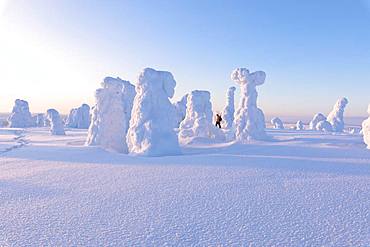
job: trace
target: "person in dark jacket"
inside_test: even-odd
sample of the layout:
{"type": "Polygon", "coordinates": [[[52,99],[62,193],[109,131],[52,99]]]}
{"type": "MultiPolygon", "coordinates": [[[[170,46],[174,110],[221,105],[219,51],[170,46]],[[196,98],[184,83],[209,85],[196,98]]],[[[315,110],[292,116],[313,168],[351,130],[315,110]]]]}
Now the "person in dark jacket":
{"type": "Polygon", "coordinates": [[[221,115],[217,114],[216,115],[216,122],[215,126],[221,128],[221,123],[222,119],[221,115]]]}

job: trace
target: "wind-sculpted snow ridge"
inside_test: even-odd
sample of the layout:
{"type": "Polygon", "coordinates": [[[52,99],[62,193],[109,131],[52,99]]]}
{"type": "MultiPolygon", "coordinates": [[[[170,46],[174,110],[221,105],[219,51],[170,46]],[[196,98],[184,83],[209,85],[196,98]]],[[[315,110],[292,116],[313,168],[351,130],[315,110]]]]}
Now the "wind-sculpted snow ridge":
{"type": "Polygon", "coordinates": [[[304,130],[304,125],[302,121],[300,120],[298,121],[297,122],[295,128],[297,130],[304,130]]]}
{"type": "Polygon", "coordinates": [[[130,123],[130,127],[127,136],[127,142],[130,153],[138,155],[155,156],[172,155],[180,153],[178,138],[174,129],[176,125],[176,112],[175,108],[168,99],[173,97],[176,82],[172,74],[166,71],[157,71],[151,68],[145,68],[140,74],[138,78],[137,91],[134,101],[130,123]]]}
{"type": "Polygon", "coordinates": [[[65,135],[64,126],[63,122],[60,116],[58,111],[54,109],[48,109],[46,113],[46,117],[48,120],[50,124],[50,131],[52,135],[65,135]]]}
{"type": "Polygon", "coordinates": [[[241,95],[240,104],[238,109],[236,113],[234,124],[236,128],[236,140],[240,142],[247,142],[252,139],[259,140],[264,140],[268,138],[265,131],[265,118],[262,110],[257,107],[257,98],[258,94],[256,88],[257,86],[262,85],[265,81],[266,76],[265,72],[261,71],[250,73],[248,69],[244,68],[238,68],[233,71],[231,75],[231,79],[240,85],[241,91],[241,95]]]}
{"type": "Polygon", "coordinates": [[[363,121],[362,126],[362,130],[363,138],[366,145],[367,143],[367,148],[370,149],[370,103],[368,107],[368,111],[369,117],[365,120],[363,121]]]}
{"type": "Polygon", "coordinates": [[[191,142],[195,139],[202,138],[222,140],[222,132],[213,125],[212,120],[213,117],[212,106],[210,99],[210,92],[201,90],[194,90],[188,95],[187,104],[186,114],[185,118],[181,123],[179,129],[179,136],[180,142],[185,143],[191,142]]]}
{"type": "Polygon", "coordinates": [[[326,120],[322,120],[324,121],[321,121],[317,124],[315,129],[319,131],[329,132],[333,132],[333,129],[331,123],[326,120]]]}
{"type": "Polygon", "coordinates": [[[34,120],[30,112],[28,102],[24,100],[17,99],[16,98],[14,108],[13,106],[12,112],[8,119],[8,126],[12,128],[25,128],[34,126],[35,124],[34,120]]]}
{"type": "Polygon", "coordinates": [[[235,106],[234,99],[235,98],[234,96],[236,88],[234,87],[229,87],[228,91],[227,92],[227,96],[226,105],[223,111],[222,117],[225,122],[225,128],[227,129],[231,129],[234,121],[235,106]]]}
{"type": "Polygon", "coordinates": [[[322,121],[326,121],[327,120],[325,116],[321,113],[317,113],[313,118],[310,123],[309,126],[310,129],[313,130],[317,130],[316,127],[318,123],[322,121]]]}
{"type": "Polygon", "coordinates": [[[101,84],[102,88],[96,90],[95,97],[96,103],[92,110],[92,117],[90,126],[88,131],[88,135],[86,145],[93,146],[99,146],[106,150],[110,150],[122,153],[128,153],[128,149],[126,141],[126,137],[129,126],[129,122],[131,117],[131,110],[135,89],[135,88],[130,82],[122,80],[119,78],[106,77],[101,84]]]}
{"type": "Polygon", "coordinates": [[[70,112],[67,118],[66,123],[66,127],[71,128],[84,129],[88,129],[90,125],[90,106],[86,104],[82,104],[81,106],[77,108],[73,108],[70,112]]]}
{"type": "Polygon", "coordinates": [[[176,111],[177,115],[176,116],[176,124],[177,122],[176,128],[179,127],[180,124],[184,119],[186,115],[186,110],[187,100],[188,94],[187,94],[183,96],[180,101],[178,101],[175,103],[174,104],[176,111]]]}
{"type": "Polygon", "coordinates": [[[284,125],[281,119],[277,117],[275,117],[271,119],[271,123],[275,129],[284,129],[284,125]]]}
{"type": "Polygon", "coordinates": [[[329,114],[327,118],[327,120],[332,126],[333,131],[336,132],[343,132],[344,126],[344,110],[347,104],[348,104],[348,100],[347,99],[343,97],[338,100],[334,106],[332,111],[329,114]]]}

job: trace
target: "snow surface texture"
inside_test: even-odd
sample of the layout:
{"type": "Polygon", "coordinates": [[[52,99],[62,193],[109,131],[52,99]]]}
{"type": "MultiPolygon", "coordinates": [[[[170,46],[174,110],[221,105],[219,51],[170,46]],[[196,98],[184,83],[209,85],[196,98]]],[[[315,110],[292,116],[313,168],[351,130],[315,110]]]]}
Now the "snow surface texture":
{"type": "MultiPolygon", "coordinates": [[[[367,143],[367,148],[370,149],[370,117],[369,115],[369,119],[368,117],[367,119],[363,121],[362,126],[362,130],[363,138],[366,145],[367,143]]],[[[369,103],[368,110],[368,114],[370,115],[370,105],[369,103]]]]}
{"type": "Polygon", "coordinates": [[[128,149],[126,141],[126,137],[129,126],[133,96],[132,90],[135,91],[134,87],[130,82],[122,80],[119,78],[106,77],[101,84],[102,88],[96,90],[95,97],[96,103],[92,110],[92,118],[88,133],[86,144],[90,146],[99,146],[105,149],[122,153],[127,153],[128,149]]]}
{"type": "Polygon", "coordinates": [[[317,130],[316,127],[319,122],[327,120],[326,119],[326,117],[321,113],[319,113],[315,115],[311,121],[309,125],[309,128],[312,130],[317,130]]]}
{"type": "Polygon", "coordinates": [[[240,142],[246,142],[253,139],[258,140],[264,140],[268,138],[265,132],[265,118],[263,112],[257,106],[257,98],[258,94],[256,90],[256,86],[262,85],[264,83],[266,76],[265,72],[261,71],[250,73],[248,69],[244,68],[238,68],[233,71],[231,75],[231,79],[240,85],[241,91],[241,95],[240,104],[238,109],[236,113],[235,123],[236,131],[236,140],[240,142]]]}
{"type": "Polygon", "coordinates": [[[8,126],[12,128],[22,128],[31,127],[35,125],[34,121],[31,114],[29,110],[29,106],[27,101],[16,99],[15,104],[12,110],[12,112],[8,119],[8,126]]]}
{"type": "Polygon", "coordinates": [[[82,104],[81,106],[77,108],[73,108],[70,112],[67,118],[66,125],[66,127],[70,128],[87,129],[89,128],[90,124],[90,106],[86,104],[82,104]]]}
{"type": "Polygon", "coordinates": [[[329,114],[327,118],[327,120],[332,126],[333,131],[336,132],[343,132],[344,126],[344,110],[347,104],[348,104],[348,100],[345,98],[340,98],[336,103],[333,108],[333,109],[329,114]]]}
{"type": "Polygon", "coordinates": [[[130,153],[140,155],[153,156],[172,155],[180,153],[178,138],[174,129],[176,125],[176,112],[175,108],[168,99],[173,97],[176,84],[172,74],[166,71],[157,71],[150,68],[146,68],[139,75],[136,89],[137,93],[135,97],[132,112],[132,117],[130,123],[130,127],[127,136],[127,142],[130,153]]]}
{"type": "Polygon", "coordinates": [[[187,100],[188,94],[187,94],[183,96],[180,101],[179,101],[174,104],[176,111],[177,114],[176,117],[177,120],[176,121],[177,125],[174,127],[179,127],[180,124],[184,119],[186,115],[186,110],[187,100]]]}
{"type": "Polygon", "coordinates": [[[284,129],[284,125],[281,119],[277,117],[275,117],[271,119],[271,123],[275,129],[284,129]]]}
{"type": "Polygon", "coordinates": [[[326,120],[322,120],[324,121],[321,121],[317,124],[315,129],[321,131],[328,132],[332,132],[333,130],[332,125],[326,120]]]}
{"type": "Polygon", "coordinates": [[[50,124],[50,131],[52,135],[65,135],[64,126],[63,122],[60,116],[58,111],[54,109],[48,109],[46,114],[46,118],[47,118],[50,124]]]}
{"type": "Polygon", "coordinates": [[[51,136],[46,128],[34,128],[15,135],[0,129],[0,145],[17,145],[15,139],[20,134],[31,144],[0,154],[0,246],[285,246],[370,246],[370,189],[370,151],[365,149],[361,135],[333,135],[310,131],[270,130],[277,142],[258,142],[247,145],[214,144],[205,146],[183,146],[183,156],[149,158],[110,153],[95,147],[83,147],[82,143],[86,138],[86,130],[71,129],[68,136],[51,136]]]}
{"type": "Polygon", "coordinates": [[[295,129],[298,130],[304,130],[304,126],[303,122],[299,120],[300,121],[297,121],[295,129]]]}
{"type": "Polygon", "coordinates": [[[230,87],[227,92],[227,98],[226,105],[223,111],[222,117],[225,123],[225,125],[224,125],[226,129],[231,129],[234,121],[235,106],[234,99],[235,98],[234,96],[236,88],[234,87],[230,87]]]}
{"type": "Polygon", "coordinates": [[[201,138],[222,139],[222,135],[221,131],[214,126],[212,121],[213,119],[212,105],[210,99],[210,92],[201,90],[194,90],[188,95],[186,113],[185,119],[181,123],[179,129],[179,136],[180,142],[187,143],[191,142],[195,139],[201,138]]]}

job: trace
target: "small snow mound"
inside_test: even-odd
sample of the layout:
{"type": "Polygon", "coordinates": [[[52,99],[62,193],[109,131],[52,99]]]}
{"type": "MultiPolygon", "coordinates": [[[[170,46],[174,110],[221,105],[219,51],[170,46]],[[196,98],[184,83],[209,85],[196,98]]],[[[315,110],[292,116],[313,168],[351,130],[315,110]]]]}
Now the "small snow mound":
{"type": "Polygon", "coordinates": [[[326,120],[322,120],[324,121],[321,121],[317,124],[315,129],[321,131],[328,132],[332,132],[333,130],[332,125],[326,120]]]}
{"type": "Polygon", "coordinates": [[[173,97],[176,82],[172,74],[166,71],[157,71],[150,68],[146,68],[139,75],[137,86],[137,94],[134,100],[130,125],[127,136],[127,142],[130,153],[140,155],[154,156],[171,155],[179,154],[180,150],[178,138],[174,129],[176,125],[176,112],[175,108],[168,99],[173,97]]]}
{"type": "Polygon", "coordinates": [[[262,110],[257,107],[257,98],[258,94],[256,88],[257,86],[262,85],[265,81],[266,76],[265,72],[261,71],[250,73],[248,69],[244,68],[238,68],[233,71],[231,75],[231,79],[240,85],[241,91],[241,95],[240,104],[235,117],[234,123],[236,130],[236,140],[240,142],[247,142],[252,139],[259,140],[264,140],[268,138],[265,131],[265,118],[262,110]]]}
{"type": "Polygon", "coordinates": [[[52,135],[65,135],[64,126],[63,122],[60,116],[58,111],[54,109],[48,109],[46,114],[46,118],[47,118],[50,124],[50,131],[52,135]]]}
{"type": "Polygon", "coordinates": [[[24,100],[16,99],[15,104],[12,110],[12,112],[8,119],[8,126],[12,128],[25,128],[35,126],[35,123],[29,110],[29,106],[28,102],[24,100]]]}
{"type": "Polygon", "coordinates": [[[338,100],[334,106],[332,111],[329,114],[327,118],[327,121],[331,123],[334,132],[343,132],[344,128],[344,110],[347,104],[348,104],[348,100],[344,97],[339,99],[338,100]]]}
{"type": "Polygon", "coordinates": [[[232,128],[232,127],[234,120],[235,107],[234,100],[235,97],[234,96],[236,88],[237,87],[230,87],[227,92],[227,98],[226,105],[223,111],[223,116],[222,116],[225,122],[225,128],[228,129],[232,128]]]}
{"type": "Polygon", "coordinates": [[[316,127],[319,122],[327,120],[325,116],[321,113],[317,113],[316,116],[315,114],[309,125],[309,128],[312,130],[317,130],[317,128],[316,127]]]}
{"type": "Polygon", "coordinates": [[[284,129],[284,125],[281,119],[277,117],[275,117],[271,119],[271,123],[275,129],[284,129]]]}
{"type": "MultiPolygon", "coordinates": [[[[362,122],[362,132],[364,141],[367,146],[368,149],[370,149],[370,116],[367,119],[362,122]]],[[[368,110],[368,114],[370,115],[370,105],[369,103],[368,110]]]]}
{"type": "Polygon", "coordinates": [[[92,110],[92,116],[87,138],[86,145],[93,146],[99,146],[104,149],[124,153],[128,153],[128,148],[126,142],[126,136],[131,116],[131,111],[132,103],[135,91],[135,87],[130,82],[122,80],[119,78],[106,77],[101,84],[102,88],[96,90],[95,97],[96,103],[92,110]]]}
{"type": "Polygon", "coordinates": [[[181,123],[179,129],[179,138],[181,143],[189,143],[194,142],[194,138],[199,138],[203,139],[205,138],[217,140],[223,139],[221,131],[213,125],[212,120],[213,117],[212,106],[210,99],[210,92],[201,90],[193,90],[188,96],[187,103],[187,107],[185,119],[181,123]]]}

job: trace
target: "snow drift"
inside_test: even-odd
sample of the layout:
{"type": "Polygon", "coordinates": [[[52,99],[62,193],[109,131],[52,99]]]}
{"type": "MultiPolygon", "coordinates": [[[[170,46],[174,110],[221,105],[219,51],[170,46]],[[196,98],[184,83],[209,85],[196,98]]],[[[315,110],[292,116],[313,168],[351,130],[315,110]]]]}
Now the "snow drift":
{"type": "Polygon", "coordinates": [[[54,109],[48,109],[46,114],[46,118],[47,118],[50,124],[50,131],[52,135],[65,135],[64,126],[63,122],[60,116],[58,111],[54,109]]]}
{"type": "Polygon", "coordinates": [[[281,119],[277,117],[275,117],[271,119],[271,123],[275,129],[284,129],[284,125],[281,119]]]}
{"type": "Polygon", "coordinates": [[[175,108],[168,99],[173,97],[176,82],[171,73],[166,71],[157,71],[151,68],[145,68],[140,74],[138,78],[137,89],[137,94],[135,97],[132,112],[132,117],[130,121],[130,127],[127,136],[127,142],[130,153],[134,154],[152,156],[171,155],[180,153],[178,138],[174,129],[176,125],[176,112],[175,108]]]}
{"type": "Polygon", "coordinates": [[[187,107],[185,119],[181,123],[179,129],[179,138],[181,142],[188,143],[192,141],[196,138],[205,138],[220,139],[222,134],[220,130],[215,127],[212,122],[213,114],[212,109],[212,105],[210,99],[210,92],[201,90],[193,90],[188,96],[187,103],[187,107]]]}
{"type": "Polygon", "coordinates": [[[321,113],[317,113],[316,116],[315,114],[309,125],[309,128],[312,130],[317,130],[317,128],[316,128],[318,123],[322,121],[326,121],[326,117],[321,113]]]}
{"type": "Polygon", "coordinates": [[[235,107],[234,100],[235,97],[234,96],[236,88],[234,87],[230,87],[227,92],[227,96],[226,105],[223,111],[222,117],[225,122],[225,128],[228,129],[232,128],[232,127],[234,120],[235,107]]]}
{"type": "Polygon", "coordinates": [[[365,120],[363,121],[362,126],[362,130],[363,138],[366,145],[367,143],[367,148],[370,149],[370,103],[368,107],[368,111],[369,117],[365,120]]]}
{"type": "Polygon", "coordinates": [[[101,84],[102,88],[96,90],[95,95],[95,99],[96,103],[92,110],[92,116],[87,138],[86,145],[95,146],[100,146],[105,149],[123,153],[127,153],[128,151],[126,140],[127,131],[129,127],[129,123],[133,98],[135,94],[135,87],[130,82],[122,80],[119,78],[106,77],[101,84]]]}
{"type": "Polygon", "coordinates": [[[90,106],[86,104],[82,104],[81,106],[77,108],[73,108],[70,112],[67,118],[66,123],[66,127],[72,128],[83,129],[88,129],[90,124],[90,106]]]}
{"type": "Polygon", "coordinates": [[[347,104],[348,104],[348,100],[344,97],[339,99],[338,100],[334,106],[332,111],[329,114],[327,118],[327,120],[332,126],[333,131],[336,132],[343,132],[344,126],[344,110],[347,104]]]}
{"type": "Polygon", "coordinates": [[[24,100],[16,99],[15,104],[12,110],[12,112],[8,119],[8,126],[12,128],[22,128],[31,127],[35,125],[35,123],[29,110],[29,106],[28,102],[24,100]]]}
{"type": "Polygon", "coordinates": [[[240,104],[238,109],[236,113],[236,117],[234,122],[236,129],[236,140],[241,142],[245,142],[251,139],[262,140],[267,138],[265,131],[265,118],[262,110],[257,107],[257,98],[258,94],[256,88],[257,86],[262,85],[265,81],[266,76],[265,72],[261,71],[250,73],[248,69],[244,68],[238,68],[233,71],[231,75],[231,79],[240,85],[241,91],[241,95],[240,104]]]}

